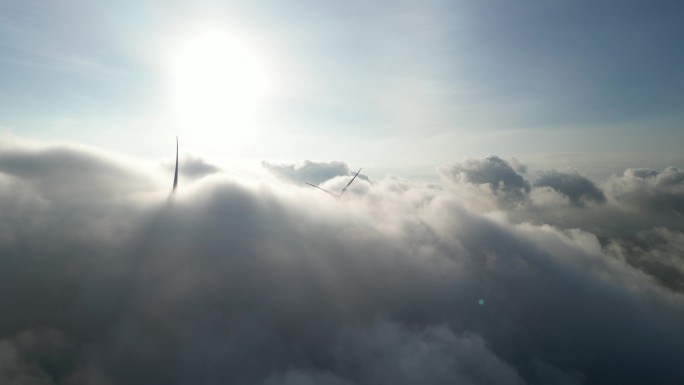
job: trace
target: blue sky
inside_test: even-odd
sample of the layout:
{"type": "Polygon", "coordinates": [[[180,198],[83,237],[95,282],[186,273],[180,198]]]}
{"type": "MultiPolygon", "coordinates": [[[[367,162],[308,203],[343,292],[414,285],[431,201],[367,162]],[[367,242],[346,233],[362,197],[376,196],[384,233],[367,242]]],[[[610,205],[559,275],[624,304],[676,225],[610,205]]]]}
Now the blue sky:
{"type": "Polygon", "coordinates": [[[337,1],[333,2],[305,1],[128,1],[124,2],[51,1],[0,1],[0,127],[17,135],[39,139],[77,141],[148,158],[166,157],[178,132],[189,150],[225,164],[243,159],[338,160],[396,173],[419,173],[444,162],[492,154],[517,158],[535,167],[574,167],[585,173],[609,173],[633,166],[684,166],[680,148],[684,140],[684,52],[682,48],[684,4],[674,1],[419,1],[337,1]],[[207,25],[220,26],[257,52],[273,83],[273,92],[261,103],[257,114],[248,122],[236,126],[207,129],[177,122],[169,102],[170,85],[168,61],[183,40],[207,25]]]}

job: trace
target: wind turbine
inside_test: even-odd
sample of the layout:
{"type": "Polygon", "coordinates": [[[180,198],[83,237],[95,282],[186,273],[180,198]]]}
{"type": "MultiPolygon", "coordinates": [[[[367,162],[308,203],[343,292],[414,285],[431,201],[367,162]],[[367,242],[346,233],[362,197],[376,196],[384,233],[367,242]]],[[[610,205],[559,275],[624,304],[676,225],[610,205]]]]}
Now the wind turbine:
{"type": "Polygon", "coordinates": [[[331,195],[339,198],[340,197],[346,192],[348,188],[357,177],[361,171],[361,167],[350,181],[345,186],[341,191],[340,193],[335,193],[325,189],[319,186],[306,182],[307,185],[314,187],[323,191],[331,195]]]}
{"type": "Polygon", "coordinates": [[[175,192],[178,182],[178,137],[176,137],[177,146],[176,147],[176,158],[175,169],[173,185],[173,191],[175,192]]]}

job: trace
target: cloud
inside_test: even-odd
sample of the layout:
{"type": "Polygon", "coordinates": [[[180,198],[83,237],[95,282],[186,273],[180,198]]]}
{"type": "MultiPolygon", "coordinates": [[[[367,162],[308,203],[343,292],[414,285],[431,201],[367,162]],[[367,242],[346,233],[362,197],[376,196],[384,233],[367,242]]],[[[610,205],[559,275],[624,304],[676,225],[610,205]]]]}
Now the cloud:
{"type": "Polygon", "coordinates": [[[468,333],[458,336],[445,326],[436,326],[416,331],[412,331],[401,325],[383,321],[375,321],[361,328],[351,328],[341,333],[332,356],[331,365],[336,372],[344,372],[353,381],[343,379],[330,373],[313,370],[303,371],[289,371],[282,375],[269,378],[264,384],[271,385],[279,384],[288,385],[319,384],[340,385],[374,383],[413,384],[444,384],[448,383],[469,384],[523,384],[524,382],[514,369],[494,355],[479,336],[468,333]]]}
{"type": "Polygon", "coordinates": [[[630,264],[639,268],[659,279],[661,283],[674,290],[684,292],[684,233],[660,227],[638,232],[633,238],[613,240],[616,253],[630,264]]]}
{"type": "MultiPolygon", "coordinates": [[[[517,172],[514,169],[509,162],[496,156],[489,156],[483,159],[469,159],[461,163],[458,163],[448,166],[441,167],[439,171],[446,179],[459,183],[468,183],[478,185],[488,185],[495,194],[507,201],[518,202],[524,199],[525,195],[530,191],[530,184],[517,172]]],[[[525,169],[523,165],[515,167],[523,172],[525,169]]]]}
{"type": "Polygon", "coordinates": [[[341,371],[349,372],[351,377],[362,383],[425,384],[444,384],[448,383],[469,384],[522,384],[523,382],[514,368],[503,362],[487,348],[485,343],[480,336],[468,333],[456,336],[448,326],[435,326],[413,332],[400,325],[383,322],[376,322],[363,329],[355,329],[348,333],[343,333],[336,350],[336,365],[341,371]]]}
{"type": "MultiPolygon", "coordinates": [[[[481,188],[491,186],[491,182],[476,184],[473,180],[496,180],[496,178],[469,178],[468,173],[462,173],[451,179],[457,192],[471,208],[486,212],[502,210],[513,223],[533,223],[539,225],[548,224],[565,230],[578,229],[595,234],[608,254],[624,261],[656,278],[660,284],[672,289],[684,292],[682,282],[684,254],[678,245],[684,229],[680,207],[684,201],[684,173],[677,168],[668,167],[661,171],[650,169],[627,169],[623,175],[612,177],[599,185],[576,172],[542,171],[530,190],[513,190],[526,193],[522,196],[512,196],[515,204],[511,204],[511,195],[503,195],[499,189],[481,188]]],[[[450,169],[480,170],[489,168],[489,158],[468,160],[450,169]]],[[[510,163],[502,160],[494,163],[505,165],[510,163]]],[[[508,179],[518,179],[510,176],[511,171],[504,167],[509,175],[508,179]]],[[[518,164],[517,169],[525,167],[518,164]]],[[[517,185],[525,185],[526,181],[517,185]]]]}
{"type": "Polygon", "coordinates": [[[23,332],[9,338],[0,339],[0,383],[7,384],[55,385],[54,381],[37,362],[51,358],[58,360],[59,354],[69,354],[64,335],[57,331],[48,330],[39,332],[31,331],[23,332]]]}
{"type": "Polygon", "coordinates": [[[47,147],[42,147],[11,138],[2,138],[8,141],[0,147],[0,172],[13,177],[20,181],[40,185],[42,191],[50,195],[61,194],[73,194],[76,190],[80,198],[92,195],[113,193],[120,194],[129,193],[133,189],[152,186],[152,180],[145,173],[144,167],[132,160],[106,153],[82,146],[71,144],[64,144],[47,147]]]}
{"type": "Polygon", "coordinates": [[[327,162],[317,162],[306,160],[300,164],[275,164],[264,161],[261,165],[277,177],[285,180],[302,184],[307,182],[315,184],[319,184],[340,175],[348,175],[350,171],[346,163],[337,161],[327,162]]]}
{"type": "MultiPolygon", "coordinates": [[[[179,173],[182,178],[193,181],[206,176],[220,172],[222,170],[217,166],[208,162],[200,157],[189,154],[187,154],[180,157],[179,162],[179,173]]],[[[163,165],[165,169],[169,172],[169,175],[173,175],[175,167],[175,160],[173,161],[165,162],[163,165]]]]}
{"type": "Polygon", "coordinates": [[[582,206],[588,203],[606,203],[606,198],[602,191],[589,179],[580,175],[576,171],[567,173],[552,170],[541,173],[540,177],[534,183],[534,187],[549,187],[567,197],[574,206],[582,206]]]}
{"type": "MultiPolygon", "coordinates": [[[[277,164],[264,161],[261,165],[275,176],[283,180],[300,184],[308,183],[319,184],[339,176],[353,176],[356,172],[350,170],[347,164],[339,161],[323,162],[317,162],[306,160],[300,164],[277,164]]],[[[364,180],[369,181],[368,177],[360,173],[358,178],[364,180]]]]}
{"type": "Polygon", "coordinates": [[[684,215],[684,171],[674,167],[668,167],[659,172],[652,169],[627,169],[622,176],[614,177],[607,182],[612,195],[619,201],[643,209],[675,212],[680,216],[684,215]]]}
{"type": "MultiPolygon", "coordinates": [[[[0,377],[8,383],[87,384],[313,384],[460,383],[471,384],[574,384],[673,383],[684,375],[679,359],[684,353],[684,297],[630,262],[590,230],[541,222],[547,211],[532,203],[483,211],[472,199],[497,199],[510,188],[533,193],[498,160],[472,162],[445,186],[419,184],[396,178],[379,179],[341,200],[277,180],[243,180],[224,174],[210,175],[169,194],[169,173],[78,146],[28,146],[15,142],[0,149],[0,174],[0,377]],[[476,180],[499,180],[481,189],[476,180]],[[536,220],[516,221],[515,213],[536,220]]],[[[658,258],[679,250],[680,230],[667,227],[654,242],[668,243],[662,250],[642,249],[658,258]]],[[[623,202],[610,198],[600,209],[621,211],[623,202]]],[[[569,213],[590,211],[564,202],[560,209],[569,213]]]]}
{"type": "Polygon", "coordinates": [[[197,178],[219,172],[221,169],[214,165],[209,163],[201,158],[190,155],[186,155],[182,160],[179,166],[179,170],[184,176],[193,177],[197,178]]]}

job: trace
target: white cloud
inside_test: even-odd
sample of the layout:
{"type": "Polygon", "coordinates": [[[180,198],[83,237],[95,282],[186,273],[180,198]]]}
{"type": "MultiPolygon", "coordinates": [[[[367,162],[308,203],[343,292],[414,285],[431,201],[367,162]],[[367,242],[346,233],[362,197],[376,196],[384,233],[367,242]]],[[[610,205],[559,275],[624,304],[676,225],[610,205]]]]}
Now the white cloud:
{"type": "MultiPolygon", "coordinates": [[[[456,167],[468,180],[453,179],[443,186],[418,184],[392,177],[361,184],[339,201],[317,191],[275,180],[249,181],[217,173],[180,186],[170,197],[170,176],[94,150],[71,146],[28,146],[17,142],[0,147],[0,310],[0,340],[4,345],[0,368],[20,368],[1,372],[8,381],[20,381],[22,373],[56,384],[127,383],[168,384],[195,383],[335,384],[432,383],[510,384],[525,383],[667,383],[684,376],[678,357],[684,355],[684,298],[680,292],[664,286],[615,251],[636,232],[616,237],[626,211],[624,200],[609,198],[598,214],[586,216],[590,209],[559,200],[538,205],[530,184],[502,160],[470,161],[469,165],[496,163],[505,173],[503,183],[474,178],[478,167],[456,167]],[[17,334],[30,333],[45,341],[45,329],[65,343],[36,356],[17,349],[17,334]],[[522,194],[522,204],[511,207],[497,195],[510,185],[522,194]]],[[[679,249],[680,228],[667,227],[658,239],[672,248],[654,249],[653,261],[679,249]]],[[[668,214],[655,210],[650,215],[665,218],[668,214]]]]}
{"type": "MultiPolygon", "coordinates": [[[[524,199],[525,195],[530,191],[530,185],[513,167],[509,162],[493,155],[482,159],[469,159],[463,162],[441,167],[439,171],[446,179],[451,180],[457,183],[469,183],[479,185],[488,185],[491,190],[504,201],[516,203],[524,199]]],[[[521,166],[516,163],[516,169],[524,170],[521,166]]]]}

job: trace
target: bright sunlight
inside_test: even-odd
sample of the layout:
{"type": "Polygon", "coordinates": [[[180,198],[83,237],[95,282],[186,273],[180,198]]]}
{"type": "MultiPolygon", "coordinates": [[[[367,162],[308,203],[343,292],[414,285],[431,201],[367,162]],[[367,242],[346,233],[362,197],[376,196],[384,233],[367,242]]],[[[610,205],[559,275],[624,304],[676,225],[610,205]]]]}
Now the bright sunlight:
{"type": "Polygon", "coordinates": [[[244,129],[245,124],[254,113],[260,102],[267,94],[268,84],[262,64],[256,54],[245,44],[226,32],[218,30],[210,30],[194,36],[181,45],[174,58],[173,67],[175,106],[185,129],[202,132],[209,130],[213,132],[227,130],[244,129]]]}

